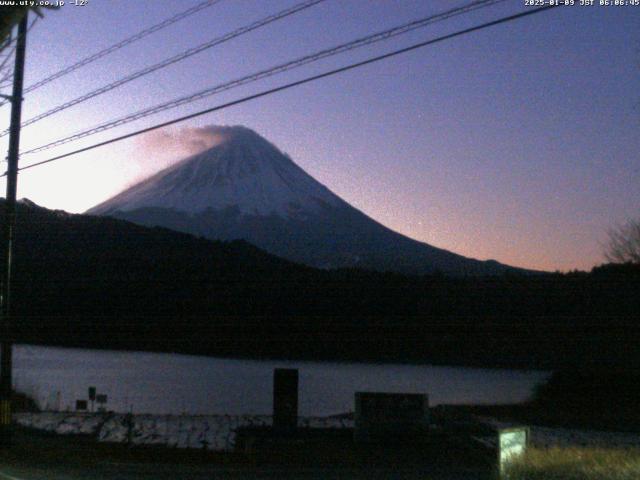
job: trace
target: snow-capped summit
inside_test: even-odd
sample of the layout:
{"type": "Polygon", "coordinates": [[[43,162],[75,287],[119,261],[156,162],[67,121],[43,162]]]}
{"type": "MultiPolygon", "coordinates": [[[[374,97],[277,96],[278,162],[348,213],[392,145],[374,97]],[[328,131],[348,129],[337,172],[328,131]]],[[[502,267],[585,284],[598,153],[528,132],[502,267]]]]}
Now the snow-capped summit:
{"type": "Polygon", "coordinates": [[[325,205],[339,206],[343,201],[310,176],[273,145],[250,129],[240,126],[227,127],[215,127],[208,129],[217,139],[216,145],[205,151],[184,159],[92,209],[87,213],[98,214],[109,214],[116,211],[126,212],[149,207],[164,208],[193,214],[200,213],[208,209],[219,210],[231,207],[244,214],[257,215],[275,215],[286,217],[303,212],[315,213],[325,205]]]}
{"type": "Polygon", "coordinates": [[[408,238],[385,227],[349,205],[310,176],[273,145],[247,127],[229,127],[206,127],[206,133],[216,141],[212,148],[187,158],[139,183],[88,211],[89,214],[113,216],[148,226],[161,226],[214,239],[225,240],[243,239],[273,254],[307,265],[323,268],[356,267],[377,270],[422,274],[437,271],[455,274],[494,274],[513,269],[494,261],[480,261],[464,257],[408,238]]]}

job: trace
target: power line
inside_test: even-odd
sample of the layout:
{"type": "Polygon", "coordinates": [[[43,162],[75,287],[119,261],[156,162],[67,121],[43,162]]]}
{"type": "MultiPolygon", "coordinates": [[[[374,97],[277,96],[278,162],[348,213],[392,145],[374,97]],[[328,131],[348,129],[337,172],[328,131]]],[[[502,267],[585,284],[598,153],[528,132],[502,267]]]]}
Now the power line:
{"type": "Polygon", "coordinates": [[[1,43],[0,41],[0,50],[4,49],[13,43],[15,39],[16,38],[10,35],[12,34],[9,34],[9,36],[5,38],[1,43]]]}
{"type": "MultiPolygon", "coordinates": [[[[6,56],[0,65],[0,89],[7,85],[3,84],[9,80],[11,85],[13,83],[12,79],[13,72],[11,71],[3,75],[2,72],[9,61],[13,56],[16,50],[16,44],[14,44],[12,48],[6,55],[6,56]]],[[[32,28],[38,20],[38,17],[35,17],[31,22],[27,29],[27,35],[31,30],[32,28]]],[[[14,38],[7,40],[3,46],[0,46],[0,49],[5,48],[14,43],[14,38]]],[[[3,102],[0,107],[6,103],[8,102],[3,102]]]]}
{"type": "MultiPolygon", "coordinates": [[[[11,59],[14,55],[15,49],[12,49],[7,55],[4,59],[0,65],[0,88],[7,86],[12,84],[12,70],[6,65],[11,59]],[[5,67],[7,67],[6,70],[5,72],[5,67]]],[[[1,107],[4,104],[0,104],[1,107]]]]}
{"type": "Polygon", "coordinates": [[[13,55],[16,49],[15,44],[10,51],[6,53],[6,57],[5,58],[0,65],[0,70],[2,70],[9,61],[10,59],[13,55]]]}
{"type": "MultiPolygon", "coordinates": [[[[164,21],[148,28],[115,44],[85,58],[58,72],[50,76],[45,78],[25,89],[23,93],[28,93],[95,61],[105,56],[168,26],[215,4],[223,0],[205,0],[199,4],[175,15],[164,21]]],[[[7,100],[0,102],[0,108],[7,103],[7,100]]],[[[4,132],[2,136],[7,135],[4,132]]]]}
{"type": "Polygon", "coordinates": [[[0,42],[0,51],[7,48],[15,42],[17,38],[16,36],[13,36],[13,28],[11,28],[9,32],[5,38],[0,42]]]}
{"type": "Polygon", "coordinates": [[[30,92],[95,61],[105,56],[144,38],[177,22],[214,5],[223,0],[206,0],[198,4],[171,17],[138,33],[85,58],[68,67],[63,69],[52,75],[41,80],[25,89],[24,93],[30,92]]]}
{"type": "MultiPolygon", "coordinates": [[[[155,130],[240,104],[275,93],[351,70],[383,60],[456,37],[460,36],[545,11],[557,7],[548,5],[505,17],[429,40],[365,60],[286,84],[251,95],[220,105],[213,107],[133,132],[85,147],[22,167],[18,170],[24,170],[36,167],[126,139],[155,130]]],[[[4,173],[0,177],[8,175],[4,173]]]]}
{"type": "Polygon", "coordinates": [[[418,20],[417,20],[370,35],[281,64],[249,75],[208,88],[198,92],[151,107],[99,125],[44,145],[22,152],[23,155],[39,152],[126,124],[139,119],[211,96],[215,94],[282,73],[325,58],[391,38],[446,19],[505,1],[506,0],[477,0],[469,4],[418,20]]]}
{"type": "MultiPolygon", "coordinates": [[[[47,117],[93,98],[139,78],[188,58],[194,55],[247,33],[311,7],[326,0],[307,0],[289,8],[264,18],[200,45],[189,49],[172,57],[158,63],[145,68],[97,89],[67,102],[27,120],[23,122],[22,127],[32,124],[47,117]]],[[[7,129],[0,134],[0,138],[9,133],[7,129]]]]}

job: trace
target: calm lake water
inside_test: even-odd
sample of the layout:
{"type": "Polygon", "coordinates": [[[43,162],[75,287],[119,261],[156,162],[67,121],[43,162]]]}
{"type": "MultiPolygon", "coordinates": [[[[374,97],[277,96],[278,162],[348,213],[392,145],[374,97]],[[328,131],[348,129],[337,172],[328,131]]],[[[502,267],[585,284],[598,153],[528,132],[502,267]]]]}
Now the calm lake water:
{"type": "Polygon", "coordinates": [[[97,391],[108,395],[107,409],[123,412],[166,414],[269,414],[272,407],[272,384],[273,368],[299,368],[300,396],[300,415],[329,415],[353,410],[355,391],[369,391],[427,393],[431,405],[446,403],[498,403],[524,400],[531,394],[533,387],[548,376],[548,372],[391,364],[341,363],[295,361],[265,361],[226,359],[170,354],[72,349],[17,345],[14,349],[14,383],[16,388],[35,397],[44,409],[72,409],[76,399],[86,399],[88,386],[97,386],[97,391]]]}

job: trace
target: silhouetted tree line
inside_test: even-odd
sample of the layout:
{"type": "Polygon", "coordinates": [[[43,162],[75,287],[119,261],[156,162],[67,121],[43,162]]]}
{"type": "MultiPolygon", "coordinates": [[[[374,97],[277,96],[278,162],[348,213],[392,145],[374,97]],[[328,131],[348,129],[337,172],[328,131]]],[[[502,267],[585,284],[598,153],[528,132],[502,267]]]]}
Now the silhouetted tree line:
{"type": "Polygon", "coordinates": [[[638,418],[638,404],[640,404],[640,372],[637,370],[614,368],[605,369],[601,368],[565,368],[555,371],[545,383],[537,387],[534,397],[534,402],[543,407],[579,411],[591,416],[598,412],[608,412],[612,414],[628,413],[638,418]]]}
{"type": "Polygon", "coordinates": [[[160,228],[148,228],[113,219],[69,214],[22,203],[19,208],[15,254],[13,293],[13,320],[15,341],[56,345],[184,352],[210,355],[420,362],[521,367],[548,367],[572,365],[637,365],[640,356],[636,344],[640,336],[637,318],[640,307],[640,265],[605,265],[586,272],[527,275],[508,274],[500,277],[447,277],[440,274],[418,277],[353,270],[324,271],[294,264],[268,254],[244,242],[216,242],[160,228]]]}
{"type": "Polygon", "coordinates": [[[519,413],[525,416],[520,420],[529,421],[535,419],[552,425],[565,426],[577,426],[601,429],[610,429],[618,431],[638,431],[640,427],[640,416],[638,412],[640,401],[640,372],[633,367],[589,366],[562,368],[553,372],[546,382],[537,387],[533,399],[519,413]]]}

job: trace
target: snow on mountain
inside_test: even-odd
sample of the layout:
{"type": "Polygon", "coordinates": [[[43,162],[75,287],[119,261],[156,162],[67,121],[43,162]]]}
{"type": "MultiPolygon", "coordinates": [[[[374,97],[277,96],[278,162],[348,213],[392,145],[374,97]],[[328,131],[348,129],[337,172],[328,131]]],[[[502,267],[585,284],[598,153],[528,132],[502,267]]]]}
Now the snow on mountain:
{"type": "Polygon", "coordinates": [[[219,140],[212,148],[183,160],[124,191],[87,212],[96,215],[108,215],[148,226],[161,226],[217,240],[243,239],[271,253],[293,261],[320,268],[356,267],[381,271],[394,271],[417,274],[439,271],[455,274],[495,274],[514,269],[494,261],[478,261],[413,240],[387,228],[345,202],[310,176],[273,145],[245,126],[206,127],[219,140]]]}
{"type": "Polygon", "coordinates": [[[106,214],[116,211],[127,212],[146,207],[166,208],[193,214],[202,212],[208,209],[220,210],[229,207],[237,208],[242,214],[261,215],[276,214],[284,218],[302,211],[313,212],[326,205],[339,206],[344,202],[305,172],[273,145],[248,128],[238,126],[234,127],[214,127],[221,140],[217,146],[185,159],[156,174],[89,211],[93,214],[106,214]]]}

